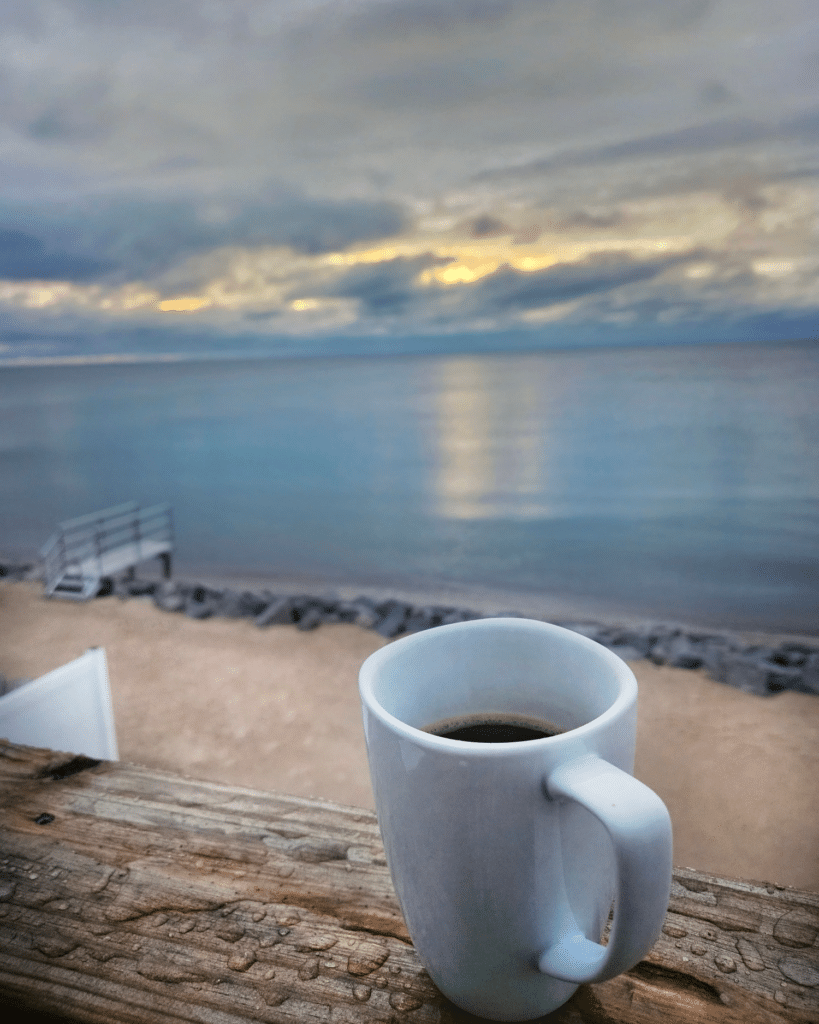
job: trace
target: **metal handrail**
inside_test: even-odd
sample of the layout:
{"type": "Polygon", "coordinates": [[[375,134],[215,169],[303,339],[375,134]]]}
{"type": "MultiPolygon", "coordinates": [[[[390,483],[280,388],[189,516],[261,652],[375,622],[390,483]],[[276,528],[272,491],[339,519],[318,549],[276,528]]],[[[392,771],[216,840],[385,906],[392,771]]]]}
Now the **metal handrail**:
{"type": "Polygon", "coordinates": [[[137,552],[137,560],[141,560],[144,541],[172,544],[173,538],[173,525],[170,505],[162,504],[140,509],[134,501],[60,523],[56,531],[42,547],[41,552],[45,565],[46,585],[50,589],[71,570],[80,576],[82,562],[96,559],[99,579],[103,574],[103,555],[129,544],[134,544],[137,552]]]}

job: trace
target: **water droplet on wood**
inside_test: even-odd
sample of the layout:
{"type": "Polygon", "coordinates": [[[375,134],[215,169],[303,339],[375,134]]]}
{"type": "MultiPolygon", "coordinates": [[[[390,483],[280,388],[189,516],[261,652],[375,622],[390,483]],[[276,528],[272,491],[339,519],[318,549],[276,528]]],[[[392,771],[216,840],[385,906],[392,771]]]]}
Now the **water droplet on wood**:
{"type": "Polygon", "coordinates": [[[399,1011],[408,1012],[417,1009],[423,1005],[423,1000],[415,996],[405,992],[392,992],[389,998],[390,1006],[399,1011]]]}
{"type": "Polygon", "coordinates": [[[238,972],[243,972],[248,970],[256,961],[256,955],[251,951],[244,951],[231,956],[228,960],[228,967],[232,970],[238,972]]]}
{"type": "Polygon", "coordinates": [[[778,966],[781,973],[790,980],[804,987],[812,988],[819,985],[819,971],[806,961],[791,957],[786,957],[779,961],[778,966]]]}
{"type": "Polygon", "coordinates": [[[315,935],[308,936],[295,945],[296,949],[301,952],[324,951],[335,945],[337,941],[335,937],[327,935],[315,935]]]}
{"type": "Polygon", "coordinates": [[[353,986],[353,997],[359,1002],[366,1002],[370,998],[372,990],[370,986],[358,984],[358,985],[353,986]]]}
{"type": "Polygon", "coordinates": [[[214,928],[214,934],[219,938],[227,942],[234,943],[244,936],[245,932],[241,926],[234,922],[225,922],[214,928]]]}
{"type": "Polygon", "coordinates": [[[371,946],[361,948],[349,957],[347,967],[348,972],[355,976],[365,976],[378,969],[388,958],[389,952],[382,947],[371,946]]]}
{"type": "Polygon", "coordinates": [[[56,958],[64,956],[79,947],[79,941],[57,934],[52,935],[34,938],[34,947],[44,955],[49,958],[56,958]]]}
{"type": "Polygon", "coordinates": [[[147,963],[141,962],[136,967],[137,973],[150,980],[159,981],[167,983],[176,984],[183,982],[193,982],[206,980],[202,974],[194,970],[168,963],[147,963]]]}
{"type": "Polygon", "coordinates": [[[819,914],[804,908],[796,908],[779,918],[774,926],[773,935],[780,944],[793,948],[805,948],[813,946],[819,933],[819,914]]]}
{"type": "Polygon", "coordinates": [[[756,946],[746,939],[738,939],[736,945],[742,959],[748,969],[757,972],[765,971],[765,965],[756,946]]]}
{"type": "Polygon", "coordinates": [[[311,980],[317,977],[319,973],[319,964],[317,960],[311,960],[303,965],[298,972],[298,977],[302,980],[311,980]]]}
{"type": "Polygon", "coordinates": [[[674,938],[682,938],[687,936],[688,934],[687,930],[677,925],[666,923],[662,929],[663,933],[674,938]]]}
{"type": "Polygon", "coordinates": [[[258,990],[261,997],[268,1006],[275,1007],[282,1005],[289,997],[288,994],[273,986],[261,986],[258,990]]]}

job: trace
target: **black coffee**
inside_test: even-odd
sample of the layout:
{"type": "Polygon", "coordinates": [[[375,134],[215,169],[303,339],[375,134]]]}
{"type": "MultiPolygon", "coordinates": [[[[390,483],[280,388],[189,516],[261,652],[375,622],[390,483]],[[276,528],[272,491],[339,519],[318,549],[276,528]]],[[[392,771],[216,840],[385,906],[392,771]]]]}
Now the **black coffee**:
{"type": "Polygon", "coordinates": [[[505,743],[539,739],[554,736],[564,731],[553,723],[531,716],[496,713],[457,716],[442,720],[425,727],[424,731],[447,738],[470,742],[487,743],[505,743]]]}

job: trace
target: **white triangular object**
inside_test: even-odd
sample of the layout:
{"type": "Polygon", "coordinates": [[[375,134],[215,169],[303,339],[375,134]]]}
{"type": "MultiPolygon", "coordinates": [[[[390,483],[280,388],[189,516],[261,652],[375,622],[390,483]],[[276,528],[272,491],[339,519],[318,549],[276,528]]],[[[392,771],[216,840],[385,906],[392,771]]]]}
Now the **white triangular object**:
{"type": "Polygon", "coordinates": [[[103,648],[91,648],[82,656],[0,697],[0,736],[15,743],[84,755],[101,760],[118,760],[118,751],[105,653],[103,648]]]}

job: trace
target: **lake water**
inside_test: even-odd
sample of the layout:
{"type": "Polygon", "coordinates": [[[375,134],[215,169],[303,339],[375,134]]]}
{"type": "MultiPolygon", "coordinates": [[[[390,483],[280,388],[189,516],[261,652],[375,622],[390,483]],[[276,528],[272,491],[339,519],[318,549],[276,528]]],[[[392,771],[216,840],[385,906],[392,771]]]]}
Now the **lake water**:
{"type": "Polygon", "coordinates": [[[143,505],[169,501],[175,511],[178,568],[222,574],[284,577],[426,589],[458,585],[562,597],[579,606],[620,608],[625,613],[722,626],[819,633],[819,347],[724,345],[488,355],[225,361],[3,368],[0,372],[0,552],[32,556],[58,521],[134,498],[143,505]]]}

